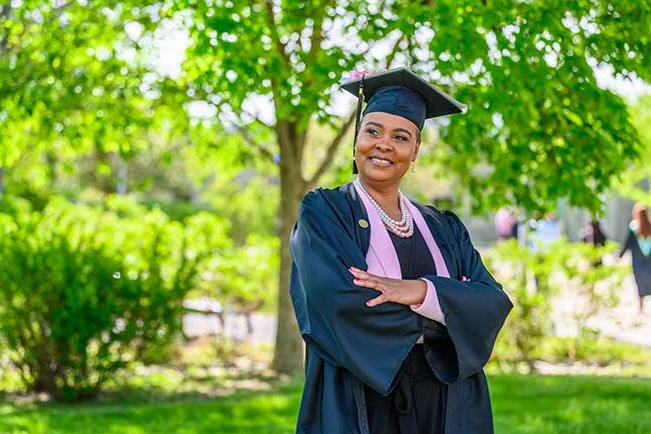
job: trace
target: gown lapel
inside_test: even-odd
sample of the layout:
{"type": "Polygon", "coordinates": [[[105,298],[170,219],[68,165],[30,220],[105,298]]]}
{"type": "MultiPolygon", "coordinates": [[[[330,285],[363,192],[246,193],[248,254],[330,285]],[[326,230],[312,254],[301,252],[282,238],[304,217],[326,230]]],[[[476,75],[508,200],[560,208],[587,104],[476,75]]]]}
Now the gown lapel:
{"type": "Polygon", "coordinates": [[[456,242],[453,238],[450,225],[446,222],[442,221],[445,217],[439,213],[436,213],[416,202],[409,202],[410,209],[415,208],[420,211],[420,215],[429,229],[428,233],[431,235],[437,246],[446,266],[450,277],[460,279],[460,273],[461,267],[460,262],[459,251],[453,249],[452,243],[456,242]]]}
{"type": "MultiPolygon", "coordinates": [[[[370,273],[397,279],[402,278],[399,260],[396,252],[387,230],[370,201],[355,183],[352,183],[359,199],[365,210],[370,227],[369,246],[366,256],[367,270],[370,273]]],[[[425,241],[436,266],[437,275],[444,277],[450,277],[448,265],[451,261],[445,259],[443,253],[418,207],[407,199],[407,204],[417,226],[425,241]]],[[[356,223],[356,227],[359,231],[359,219],[356,223]]]]}
{"type": "Polygon", "coordinates": [[[368,252],[370,241],[370,227],[365,228],[359,225],[359,221],[363,219],[368,222],[368,215],[364,206],[355,190],[353,183],[351,182],[343,185],[341,190],[350,203],[351,211],[353,219],[354,234],[362,252],[368,252]]]}
{"type": "Polygon", "coordinates": [[[370,226],[370,242],[366,257],[367,267],[367,272],[400,280],[402,276],[399,261],[395,249],[388,233],[382,222],[370,201],[357,185],[353,184],[357,193],[357,197],[361,199],[367,213],[370,226]]]}
{"type": "Polygon", "coordinates": [[[419,209],[409,200],[407,200],[407,205],[413,217],[414,221],[422,235],[426,243],[435,264],[438,276],[450,278],[450,274],[442,253],[419,209]]]}

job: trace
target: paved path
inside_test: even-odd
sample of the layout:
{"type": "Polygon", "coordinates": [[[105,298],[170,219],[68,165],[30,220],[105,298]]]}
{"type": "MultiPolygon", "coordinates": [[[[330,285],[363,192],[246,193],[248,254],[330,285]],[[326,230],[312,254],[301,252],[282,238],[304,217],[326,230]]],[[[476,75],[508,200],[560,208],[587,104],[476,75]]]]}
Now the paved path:
{"type": "MultiPolygon", "coordinates": [[[[588,324],[601,330],[602,334],[623,341],[651,347],[651,297],[647,297],[647,303],[644,314],[638,313],[638,307],[637,294],[633,278],[629,276],[625,281],[620,293],[620,303],[615,309],[605,310],[592,319],[588,324]]],[[[198,336],[214,334],[220,334],[240,340],[247,340],[247,325],[244,316],[233,314],[224,313],[224,328],[215,315],[204,315],[191,313],[184,316],[184,331],[190,336],[198,336]]],[[[573,308],[582,301],[568,287],[554,304],[553,322],[557,334],[563,336],[572,336],[577,332],[571,321],[567,321],[573,308]]],[[[253,332],[248,338],[253,343],[273,344],[275,339],[276,319],[274,315],[262,313],[256,313],[251,316],[253,332]]],[[[191,304],[194,308],[213,307],[208,300],[191,304]]]]}
{"type": "MultiPolygon", "coordinates": [[[[619,294],[620,302],[617,307],[610,309],[605,309],[588,322],[589,326],[599,329],[603,335],[623,341],[651,347],[651,297],[647,297],[644,313],[638,313],[638,299],[636,286],[632,275],[626,278],[619,294]]],[[[563,318],[568,316],[574,306],[582,301],[567,289],[555,305],[553,316],[557,334],[563,336],[575,336],[576,330],[563,318]]]]}
{"type": "MultiPolygon", "coordinates": [[[[189,313],[184,316],[183,325],[184,331],[186,335],[191,337],[211,335],[221,335],[238,340],[248,340],[252,343],[262,343],[271,344],[275,341],[276,323],[276,319],[275,315],[263,313],[255,313],[251,315],[252,332],[249,336],[247,323],[245,315],[233,313],[225,312],[222,314],[223,324],[217,315],[207,315],[195,313],[189,313]]],[[[186,301],[185,305],[194,309],[220,311],[221,307],[215,300],[204,299],[186,301]]]]}

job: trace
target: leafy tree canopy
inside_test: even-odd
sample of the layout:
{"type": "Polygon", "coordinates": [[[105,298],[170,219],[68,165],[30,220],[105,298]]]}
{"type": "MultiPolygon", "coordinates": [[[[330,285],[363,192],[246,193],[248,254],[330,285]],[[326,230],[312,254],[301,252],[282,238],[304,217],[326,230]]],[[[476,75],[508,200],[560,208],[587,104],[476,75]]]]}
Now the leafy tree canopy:
{"type": "MultiPolygon", "coordinates": [[[[558,197],[566,196],[573,205],[598,209],[598,195],[609,187],[612,176],[619,174],[639,151],[638,138],[622,98],[597,85],[593,68],[610,64],[618,77],[637,76],[649,82],[651,77],[649,39],[645,29],[651,28],[651,11],[644,2],[584,0],[570,3],[548,0],[531,2],[481,1],[283,1],[176,1],[164,13],[182,12],[190,25],[192,42],[184,68],[197,96],[233,116],[241,127],[261,124],[261,117],[249,103],[256,98],[269,98],[276,112],[271,127],[276,130],[281,156],[301,159],[310,120],[335,123],[343,104],[353,106],[353,99],[341,100],[336,91],[343,72],[358,69],[372,70],[392,66],[406,66],[448,91],[470,107],[466,115],[441,122],[445,166],[458,176],[462,187],[473,194],[475,208],[484,209],[515,202],[531,210],[553,207],[558,197]],[[283,136],[282,129],[294,124],[298,127],[283,136]]],[[[314,185],[317,174],[302,174],[308,188],[314,185]]]]}

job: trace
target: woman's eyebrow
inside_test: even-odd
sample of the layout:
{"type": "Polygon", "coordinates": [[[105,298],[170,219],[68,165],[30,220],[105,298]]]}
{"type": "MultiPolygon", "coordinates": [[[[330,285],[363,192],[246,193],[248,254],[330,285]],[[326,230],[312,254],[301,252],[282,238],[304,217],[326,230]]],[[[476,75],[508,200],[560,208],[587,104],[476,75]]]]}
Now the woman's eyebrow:
{"type": "Polygon", "coordinates": [[[372,121],[368,121],[366,124],[367,126],[370,125],[374,125],[380,128],[384,128],[385,127],[381,124],[377,122],[372,121]]]}
{"type": "Polygon", "coordinates": [[[394,129],[394,132],[403,132],[407,133],[410,137],[412,137],[412,133],[408,130],[403,128],[398,128],[394,129]]]}

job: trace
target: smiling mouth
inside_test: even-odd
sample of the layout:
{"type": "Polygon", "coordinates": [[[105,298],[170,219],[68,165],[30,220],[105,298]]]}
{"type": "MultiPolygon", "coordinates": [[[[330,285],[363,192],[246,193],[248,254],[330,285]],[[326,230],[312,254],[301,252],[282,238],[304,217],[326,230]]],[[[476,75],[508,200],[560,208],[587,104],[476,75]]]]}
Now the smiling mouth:
{"type": "Polygon", "coordinates": [[[368,159],[375,165],[385,167],[392,165],[393,165],[393,161],[384,158],[373,156],[368,159]]]}

